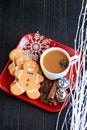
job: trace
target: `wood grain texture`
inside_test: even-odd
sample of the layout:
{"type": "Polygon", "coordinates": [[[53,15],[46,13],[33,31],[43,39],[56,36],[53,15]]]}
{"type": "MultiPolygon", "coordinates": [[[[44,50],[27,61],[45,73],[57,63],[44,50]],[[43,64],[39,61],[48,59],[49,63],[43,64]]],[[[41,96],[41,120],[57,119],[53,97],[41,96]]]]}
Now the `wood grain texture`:
{"type": "MultiPolygon", "coordinates": [[[[83,0],[0,0],[0,73],[1,73],[5,65],[8,60],[8,55],[10,51],[11,50],[16,47],[19,41],[22,36],[28,33],[34,32],[34,33],[38,31],[43,35],[54,40],[62,43],[71,47],[74,47],[74,41],[77,25],[78,17],[80,12],[81,6],[81,1],[83,0]]],[[[33,105],[27,103],[5,93],[1,90],[0,91],[0,130],[55,130],[56,125],[57,115],[59,113],[51,113],[43,110],[33,105]]],[[[68,107],[68,105],[63,111],[63,113],[61,117],[60,124],[61,125],[63,119],[65,114],[68,107]]]]}

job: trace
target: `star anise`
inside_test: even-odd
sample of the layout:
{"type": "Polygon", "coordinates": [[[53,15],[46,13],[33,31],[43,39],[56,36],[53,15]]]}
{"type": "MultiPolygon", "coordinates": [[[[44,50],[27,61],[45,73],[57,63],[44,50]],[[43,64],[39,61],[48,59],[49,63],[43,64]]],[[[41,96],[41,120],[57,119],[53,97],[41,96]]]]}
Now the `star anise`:
{"type": "Polygon", "coordinates": [[[67,59],[60,59],[60,61],[58,62],[63,68],[67,68],[68,64],[69,63],[67,59]]]}

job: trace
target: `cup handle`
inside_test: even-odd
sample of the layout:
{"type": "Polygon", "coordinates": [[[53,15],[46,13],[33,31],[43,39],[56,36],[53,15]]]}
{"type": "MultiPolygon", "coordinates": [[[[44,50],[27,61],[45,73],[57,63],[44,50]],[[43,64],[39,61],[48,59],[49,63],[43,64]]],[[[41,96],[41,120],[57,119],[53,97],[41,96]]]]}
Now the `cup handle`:
{"type": "Polygon", "coordinates": [[[78,63],[79,57],[78,55],[73,55],[75,56],[70,57],[71,63],[71,65],[75,64],[77,61],[78,63]]]}

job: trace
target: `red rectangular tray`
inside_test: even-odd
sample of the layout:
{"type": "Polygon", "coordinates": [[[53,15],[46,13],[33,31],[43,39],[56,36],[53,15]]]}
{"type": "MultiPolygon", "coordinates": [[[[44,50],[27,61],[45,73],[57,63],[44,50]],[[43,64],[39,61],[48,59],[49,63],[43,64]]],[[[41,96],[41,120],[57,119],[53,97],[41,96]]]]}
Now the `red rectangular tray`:
{"type": "MultiPolygon", "coordinates": [[[[48,48],[53,46],[62,48],[66,50],[70,55],[71,56],[73,56],[75,54],[75,50],[69,47],[55,41],[47,38],[43,36],[41,36],[37,33],[32,33],[28,34],[25,34],[27,35],[23,36],[19,42],[17,47],[25,49],[32,49],[35,42],[38,46],[40,43],[40,47],[39,51],[35,51],[34,53],[37,53],[38,57],[39,57],[39,56],[43,51],[44,50],[48,48]]],[[[52,112],[57,112],[65,108],[65,107],[70,99],[70,92],[69,87],[67,90],[68,94],[67,99],[63,102],[58,102],[58,105],[57,106],[53,106],[40,102],[40,100],[38,99],[33,100],[28,98],[25,94],[19,95],[21,96],[16,96],[16,97],[29,103],[34,104],[34,105],[39,107],[45,110],[52,112]]],[[[8,67],[8,65],[12,62],[9,60],[3,70],[0,77],[0,86],[2,90],[8,94],[13,95],[11,96],[15,96],[10,92],[9,85],[13,82],[14,78],[13,76],[9,74],[8,67]]],[[[73,65],[74,80],[74,84],[76,79],[75,67],[74,66],[76,65],[73,65]]],[[[69,72],[66,76],[68,79],[69,77],[70,70],[69,72]]],[[[72,89],[74,86],[73,84],[72,89]]]]}

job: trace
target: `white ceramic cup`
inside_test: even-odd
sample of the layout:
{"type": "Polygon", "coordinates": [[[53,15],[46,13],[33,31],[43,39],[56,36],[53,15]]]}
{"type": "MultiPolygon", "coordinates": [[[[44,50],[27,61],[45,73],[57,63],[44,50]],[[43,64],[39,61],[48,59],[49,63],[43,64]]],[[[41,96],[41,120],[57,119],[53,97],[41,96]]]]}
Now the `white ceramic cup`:
{"type": "Polygon", "coordinates": [[[76,63],[78,60],[78,55],[73,55],[75,56],[70,57],[69,53],[65,50],[61,48],[57,47],[53,47],[51,48],[50,48],[44,51],[41,56],[40,59],[40,65],[42,70],[44,74],[48,79],[53,80],[66,76],[66,74],[67,74],[69,70],[71,65],[76,63]],[[43,64],[43,60],[46,54],[52,51],[54,51],[55,50],[60,51],[65,54],[68,60],[68,65],[66,69],[62,72],[58,73],[54,73],[50,72],[47,70],[46,69],[43,64]]]}

